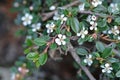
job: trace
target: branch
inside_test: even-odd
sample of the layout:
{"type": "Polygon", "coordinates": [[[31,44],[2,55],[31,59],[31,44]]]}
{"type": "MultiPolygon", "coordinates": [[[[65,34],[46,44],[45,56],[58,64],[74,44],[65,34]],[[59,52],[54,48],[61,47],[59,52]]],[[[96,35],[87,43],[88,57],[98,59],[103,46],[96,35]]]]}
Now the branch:
{"type": "MultiPolygon", "coordinates": [[[[57,10],[54,11],[46,13],[42,13],[42,21],[45,21],[54,15],[55,12],[57,12],[57,10]]],[[[80,3],[80,0],[75,0],[77,1],[72,2],[69,4],[62,7],[60,8],[65,9],[66,9],[70,7],[74,6],[80,3]]]]}
{"type": "Polygon", "coordinates": [[[71,55],[77,63],[78,63],[82,70],[83,70],[90,80],[96,80],[94,77],[87,68],[87,67],[81,65],[81,61],[80,57],[76,54],[75,50],[72,45],[72,44],[69,43],[68,46],[69,46],[69,50],[68,50],[71,54],[71,55]]]}

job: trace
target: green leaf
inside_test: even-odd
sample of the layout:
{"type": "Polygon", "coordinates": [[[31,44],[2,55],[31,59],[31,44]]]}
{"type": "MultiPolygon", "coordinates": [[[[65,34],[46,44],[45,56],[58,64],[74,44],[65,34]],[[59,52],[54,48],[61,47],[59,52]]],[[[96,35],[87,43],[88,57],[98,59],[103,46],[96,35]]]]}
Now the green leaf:
{"type": "Polygon", "coordinates": [[[120,70],[116,73],[116,77],[120,77],[120,70]]]}
{"type": "Polygon", "coordinates": [[[28,48],[24,50],[24,54],[28,54],[30,52],[30,48],[28,48]]]}
{"type": "Polygon", "coordinates": [[[28,58],[26,59],[32,60],[37,59],[39,56],[39,54],[34,52],[30,52],[32,53],[28,53],[26,57],[28,58]]]}
{"type": "Polygon", "coordinates": [[[87,55],[88,53],[85,49],[81,48],[77,48],[76,51],[77,54],[80,55],[87,55]]]}
{"type": "Polygon", "coordinates": [[[108,58],[107,62],[108,61],[111,63],[119,62],[119,60],[115,58],[108,58]]]}
{"type": "Polygon", "coordinates": [[[80,24],[77,18],[70,18],[70,25],[72,29],[75,33],[78,33],[80,29],[80,24]]]}
{"type": "Polygon", "coordinates": [[[105,48],[103,44],[102,43],[98,41],[97,43],[96,41],[96,47],[99,52],[103,52],[105,48]]]}
{"type": "Polygon", "coordinates": [[[53,43],[50,45],[50,49],[56,49],[57,47],[56,43],[53,43]]]}
{"type": "Polygon", "coordinates": [[[112,50],[112,48],[105,48],[105,49],[102,54],[102,57],[105,58],[107,58],[110,54],[111,56],[112,50]]]}
{"type": "Polygon", "coordinates": [[[38,46],[42,46],[46,44],[46,41],[42,38],[36,38],[34,41],[34,43],[38,46]]]}
{"type": "Polygon", "coordinates": [[[115,19],[115,21],[119,26],[120,24],[120,17],[119,17],[115,19]]]}
{"type": "Polygon", "coordinates": [[[40,55],[39,60],[38,60],[40,64],[40,65],[44,65],[46,62],[48,58],[48,57],[47,53],[43,53],[41,54],[40,55]]]}
{"type": "Polygon", "coordinates": [[[41,64],[40,63],[39,61],[36,61],[35,64],[37,68],[39,68],[41,64]]]}

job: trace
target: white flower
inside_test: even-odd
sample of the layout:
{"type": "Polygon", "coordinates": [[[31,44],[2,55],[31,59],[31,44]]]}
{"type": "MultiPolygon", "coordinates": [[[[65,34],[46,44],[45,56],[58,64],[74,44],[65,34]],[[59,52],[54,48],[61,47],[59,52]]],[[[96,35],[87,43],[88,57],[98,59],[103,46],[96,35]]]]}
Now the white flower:
{"type": "Polygon", "coordinates": [[[88,22],[92,21],[91,17],[93,16],[90,15],[88,16],[86,21],[88,22]]]}
{"type": "Polygon", "coordinates": [[[53,31],[54,27],[55,29],[55,25],[52,21],[50,24],[46,24],[47,32],[48,33],[54,32],[53,31]]]}
{"type": "Polygon", "coordinates": [[[55,39],[55,42],[59,45],[65,45],[66,43],[65,38],[66,40],[66,36],[61,34],[58,34],[58,38],[55,39]]]}
{"type": "Polygon", "coordinates": [[[56,9],[56,5],[55,7],[54,5],[50,7],[49,10],[55,10],[56,9]]]}
{"type": "Polygon", "coordinates": [[[120,40],[120,36],[118,36],[118,40],[120,40]]]}
{"type": "Polygon", "coordinates": [[[109,63],[104,64],[106,65],[101,65],[101,68],[103,68],[102,71],[104,73],[111,73],[112,69],[113,70],[112,66],[111,68],[109,63]]]}
{"type": "Polygon", "coordinates": [[[13,6],[17,8],[18,6],[19,8],[19,3],[18,2],[14,2],[13,6]]]}
{"type": "Polygon", "coordinates": [[[77,36],[81,36],[81,38],[85,38],[85,34],[86,35],[89,33],[87,32],[89,31],[85,30],[84,26],[83,29],[79,32],[81,33],[77,33],[77,36]]]}
{"type": "Polygon", "coordinates": [[[84,59],[84,63],[88,64],[88,66],[91,66],[93,62],[92,59],[92,55],[88,54],[90,55],[86,55],[86,59],[84,59]]]}
{"type": "Polygon", "coordinates": [[[92,0],[91,4],[95,7],[97,7],[97,6],[102,4],[102,1],[100,0],[92,0]]]}
{"type": "Polygon", "coordinates": [[[63,24],[64,21],[67,21],[67,16],[66,18],[64,14],[60,15],[58,14],[54,14],[56,15],[52,18],[55,20],[61,20],[61,24],[63,24]]]}
{"type": "Polygon", "coordinates": [[[90,29],[91,30],[97,30],[97,23],[93,21],[91,21],[90,24],[91,24],[90,29]]]}
{"type": "Polygon", "coordinates": [[[88,16],[86,21],[91,22],[92,21],[96,21],[97,19],[98,18],[94,15],[90,15],[88,16]]]}
{"type": "Polygon", "coordinates": [[[97,19],[98,18],[94,15],[92,15],[91,18],[91,20],[96,21],[97,19]]]}
{"type": "Polygon", "coordinates": [[[33,16],[27,13],[26,12],[25,16],[24,16],[20,19],[23,21],[23,25],[26,26],[30,24],[31,24],[33,17],[33,16]]]}
{"type": "Polygon", "coordinates": [[[79,10],[80,11],[84,11],[85,9],[85,4],[83,4],[85,3],[81,4],[78,6],[79,10]]]}
{"type": "Polygon", "coordinates": [[[113,26],[115,27],[108,31],[109,35],[110,34],[118,35],[120,33],[117,26],[113,26]]]}
{"type": "Polygon", "coordinates": [[[32,24],[32,25],[31,28],[32,26],[32,31],[35,32],[41,28],[41,23],[35,23],[37,24],[32,24]]]}
{"type": "Polygon", "coordinates": [[[116,3],[111,3],[110,5],[112,12],[119,11],[118,4],[116,3]]]}
{"type": "Polygon", "coordinates": [[[31,6],[28,8],[32,11],[34,8],[35,7],[31,6]]]}

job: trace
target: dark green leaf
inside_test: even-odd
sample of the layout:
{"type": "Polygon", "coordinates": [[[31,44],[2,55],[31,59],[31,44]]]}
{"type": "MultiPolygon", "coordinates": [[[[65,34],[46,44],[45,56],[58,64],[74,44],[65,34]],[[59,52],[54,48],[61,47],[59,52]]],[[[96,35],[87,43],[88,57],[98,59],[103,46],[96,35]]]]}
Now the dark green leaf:
{"type": "Polygon", "coordinates": [[[72,29],[75,33],[78,33],[80,29],[80,24],[77,18],[70,18],[70,25],[72,29]]]}
{"type": "Polygon", "coordinates": [[[53,43],[50,45],[50,49],[56,49],[57,47],[56,43],[53,43]]]}
{"type": "Polygon", "coordinates": [[[111,55],[112,51],[112,48],[105,48],[105,49],[102,54],[102,57],[105,58],[106,58],[111,55]]]}
{"type": "Polygon", "coordinates": [[[39,57],[39,54],[34,52],[30,52],[32,53],[28,53],[26,57],[28,58],[26,59],[33,60],[39,57]]]}
{"type": "Polygon", "coordinates": [[[116,77],[120,77],[120,70],[116,73],[116,77]]]}
{"type": "Polygon", "coordinates": [[[110,63],[119,62],[119,60],[115,58],[108,58],[107,62],[108,60],[110,63]]]}
{"type": "Polygon", "coordinates": [[[81,48],[77,48],[76,51],[77,54],[80,55],[87,55],[88,53],[85,49],[81,48]]]}
{"type": "Polygon", "coordinates": [[[103,44],[102,43],[98,41],[97,43],[96,41],[96,47],[99,52],[103,52],[105,48],[103,44]]]}
{"type": "Polygon", "coordinates": [[[115,21],[119,26],[120,24],[120,17],[119,17],[115,19],[115,21]]]}
{"type": "Polygon", "coordinates": [[[42,46],[46,44],[46,41],[42,38],[36,38],[34,41],[34,43],[38,46],[42,46]]]}
{"type": "Polygon", "coordinates": [[[24,50],[24,53],[27,54],[30,52],[30,48],[28,48],[24,50]]]}
{"type": "Polygon", "coordinates": [[[39,61],[40,65],[44,65],[46,62],[48,58],[48,57],[47,53],[42,53],[41,55],[40,53],[39,61]]]}

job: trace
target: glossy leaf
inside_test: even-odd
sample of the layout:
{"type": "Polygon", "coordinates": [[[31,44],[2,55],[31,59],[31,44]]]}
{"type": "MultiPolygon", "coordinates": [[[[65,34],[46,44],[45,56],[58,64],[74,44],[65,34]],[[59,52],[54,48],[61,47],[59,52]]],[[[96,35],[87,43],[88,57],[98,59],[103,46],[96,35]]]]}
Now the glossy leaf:
{"type": "Polygon", "coordinates": [[[34,41],[34,43],[38,46],[42,46],[46,44],[46,41],[42,38],[36,38],[34,41]]]}
{"type": "Polygon", "coordinates": [[[28,53],[26,57],[27,57],[27,59],[31,60],[35,60],[34,59],[39,57],[39,54],[34,52],[30,52],[32,53],[28,53]]]}
{"type": "Polygon", "coordinates": [[[106,58],[112,54],[112,48],[105,48],[105,49],[102,54],[102,57],[105,58],[106,58]]]}
{"type": "Polygon", "coordinates": [[[85,49],[81,48],[77,48],[76,53],[79,55],[87,55],[88,53],[85,49]]]}
{"type": "Polygon", "coordinates": [[[103,44],[102,43],[98,41],[97,43],[96,41],[96,47],[99,52],[103,52],[105,48],[103,44]]]}
{"type": "Polygon", "coordinates": [[[116,77],[120,77],[120,70],[116,73],[116,77]]]}
{"type": "Polygon", "coordinates": [[[77,18],[70,18],[70,25],[72,29],[75,33],[78,33],[80,29],[80,24],[77,18]]]}
{"type": "Polygon", "coordinates": [[[42,53],[41,55],[40,53],[39,61],[40,65],[44,65],[46,62],[48,57],[47,53],[42,53]]]}

